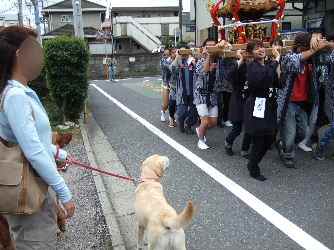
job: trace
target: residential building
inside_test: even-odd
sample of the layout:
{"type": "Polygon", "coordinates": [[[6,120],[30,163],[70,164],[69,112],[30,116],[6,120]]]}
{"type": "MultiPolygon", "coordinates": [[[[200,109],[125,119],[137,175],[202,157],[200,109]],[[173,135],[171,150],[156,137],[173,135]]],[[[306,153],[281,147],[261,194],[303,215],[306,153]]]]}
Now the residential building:
{"type": "MultiPolygon", "coordinates": [[[[120,1],[112,4],[111,13],[113,26],[114,46],[114,54],[122,66],[118,71],[119,75],[134,75],[143,73],[148,74],[156,74],[160,72],[159,66],[160,54],[151,52],[156,51],[167,42],[175,41],[175,38],[179,36],[179,11],[178,0],[159,1],[151,0],[145,1],[138,1],[124,2],[120,1]]],[[[182,17],[184,21],[183,34],[184,41],[194,41],[194,32],[191,32],[193,22],[190,22],[189,13],[183,13],[182,17]]]]}
{"type": "MultiPolygon", "coordinates": [[[[68,24],[73,25],[73,15],[72,0],[65,0],[63,1],[43,8],[42,14],[47,23],[47,28],[46,33],[53,31],[62,27],[68,24]]],[[[101,25],[105,18],[106,7],[86,0],[81,0],[82,12],[83,21],[84,27],[88,27],[95,28],[96,30],[100,29],[101,25]]]]}
{"type": "MultiPolygon", "coordinates": [[[[112,1],[112,5],[110,11],[110,19],[105,20],[105,15],[106,7],[90,2],[86,0],[82,0],[82,9],[85,38],[89,43],[90,51],[92,56],[91,61],[92,77],[97,78],[103,78],[102,72],[106,72],[103,62],[109,61],[105,59],[115,57],[118,63],[117,72],[117,76],[129,76],[145,74],[155,74],[160,72],[159,66],[160,54],[151,52],[158,51],[166,41],[175,41],[175,37],[179,35],[179,11],[178,0],[155,0],[129,1],[125,0],[116,2],[112,1]]],[[[42,12],[45,20],[47,21],[48,31],[43,37],[45,40],[59,35],[73,35],[72,14],[72,0],[65,0],[61,2],[44,8],[42,12]]],[[[187,42],[194,40],[194,22],[190,20],[190,13],[183,13],[182,17],[184,22],[183,33],[184,40],[187,42]]]]}
{"type": "MultiPolygon", "coordinates": [[[[103,78],[103,65],[98,58],[111,52],[111,44],[107,45],[103,39],[101,40],[98,39],[99,30],[101,29],[101,25],[105,18],[106,8],[105,6],[94,3],[87,0],[81,0],[82,12],[82,16],[84,35],[85,40],[87,41],[90,49],[91,58],[90,63],[90,78],[103,78]]],[[[59,36],[65,35],[70,36],[74,36],[73,15],[72,0],[65,0],[46,7],[42,9],[43,19],[47,25],[46,24],[46,29],[42,39],[50,39],[59,36]]]]}
{"type": "Polygon", "coordinates": [[[303,0],[305,1],[299,0],[301,1],[295,1],[298,2],[302,1],[303,3],[304,8],[302,9],[303,13],[303,21],[304,27],[308,30],[312,31],[313,30],[322,30],[326,32],[327,33],[331,33],[333,32],[334,22],[334,1],[332,0],[303,0]]]}

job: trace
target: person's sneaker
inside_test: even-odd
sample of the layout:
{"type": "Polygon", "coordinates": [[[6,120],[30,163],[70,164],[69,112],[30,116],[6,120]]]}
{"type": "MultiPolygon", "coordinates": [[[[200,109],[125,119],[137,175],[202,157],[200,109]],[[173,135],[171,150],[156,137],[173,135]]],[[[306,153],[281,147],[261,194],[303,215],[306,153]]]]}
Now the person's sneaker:
{"type": "MultiPolygon", "coordinates": [[[[199,136],[199,127],[196,128],[196,133],[199,139],[200,139],[199,136]]],[[[207,141],[206,136],[204,136],[203,139],[206,144],[207,141]]]]}
{"type": "Polygon", "coordinates": [[[284,158],[283,160],[283,164],[288,168],[296,168],[295,163],[293,159],[284,158]]]}
{"type": "Polygon", "coordinates": [[[234,125],[230,122],[232,121],[227,120],[229,121],[227,121],[223,124],[227,127],[231,127],[234,125]]]}
{"type": "Polygon", "coordinates": [[[197,145],[199,149],[204,150],[210,149],[209,148],[209,146],[203,141],[205,140],[199,140],[197,145]]]}
{"type": "Polygon", "coordinates": [[[298,149],[299,148],[305,152],[312,152],[312,148],[307,146],[304,142],[300,142],[298,145],[298,149]]]}
{"type": "Polygon", "coordinates": [[[171,128],[175,128],[176,126],[176,121],[171,117],[169,117],[169,125],[167,125],[171,128]]]}
{"type": "Polygon", "coordinates": [[[275,142],[275,146],[277,150],[279,156],[282,162],[283,160],[284,162],[285,157],[284,159],[283,148],[282,142],[283,141],[279,140],[275,142]]]}
{"type": "Polygon", "coordinates": [[[244,158],[248,159],[249,157],[249,152],[247,151],[243,151],[243,149],[240,153],[240,155],[244,158]]]}
{"type": "Polygon", "coordinates": [[[230,144],[225,140],[225,151],[227,155],[232,156],[234,155],[232,148],[232,145],[230,144]]]}
{"type": "Polygon", "coordinates": [[[321,161],[325,160],[324,152],[323,148],[322,150],[319,146],[317,146],[314,153],[314,158],[317,160],[321,161]]]}
{"type": "Polygon", "coordinates": [[[161,111],[161,119],[160,117],[161,122],[166,122],[165,112],[163,111],[161,111]]]}

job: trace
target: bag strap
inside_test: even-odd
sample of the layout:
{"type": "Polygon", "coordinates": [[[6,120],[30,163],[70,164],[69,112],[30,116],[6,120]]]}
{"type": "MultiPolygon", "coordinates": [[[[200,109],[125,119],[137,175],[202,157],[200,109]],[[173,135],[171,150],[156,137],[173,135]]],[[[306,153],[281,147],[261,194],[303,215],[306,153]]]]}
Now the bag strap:
{"type": "MultiPolygon", "coordinates": [[[[6,86],[2,93],[0,99],[1,97],[0,102],[0,112],[3,112],[4,110],[4,103],[5,97],[8,92],[12,87],[8,86],[6,86]]],[[[13,143],[6,140],[1,137],[0,138],[0,142],[2,142],[5,146],[10,147],[12,147],[18,144],[14,143],[13,143]]],[[[35,117],[33,109],[32,110],[32,116],[34,120],[36,120],[35,117]]],[[[32,107],[30,103],[31,109],[32,107]]]]}
{"type": "MultiPolygon", "coordinates": [[[[0,112],[3,112],[4,110],[4,105],[5,97],[8,92],[12,87],[11,87],[7,85],[3,91],[2,95],[1,93],[0,108],[0,112]]],[[[32,110],[32,114],[33,120],[37,120],[35,118],[35,116],[31,103],[29,102],[30,105],[32,110]]]]}

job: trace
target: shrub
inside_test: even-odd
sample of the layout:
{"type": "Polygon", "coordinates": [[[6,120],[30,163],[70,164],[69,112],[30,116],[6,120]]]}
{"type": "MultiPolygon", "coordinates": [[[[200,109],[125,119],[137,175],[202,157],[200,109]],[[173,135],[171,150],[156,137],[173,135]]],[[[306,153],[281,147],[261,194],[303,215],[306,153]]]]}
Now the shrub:
{"type": "Polygon", "coordinates": [[[46,81],[46,74],[45,69],[44,67],[39,77],[31,82],[30,81],[29,87],[33,89],[37,94],[41,100],[42,100],[48,96],[49,92],[46,81]]]}
{"type": "Polygon", "coordinates": [[[165,47],[167,49],[173,48],[174,46],[174,41],[173,37],[163,37],[162,39],[162,43],[165,47]]]}
{"type": "Polygon", "coordinates": [[[62,120],[70,120],[75,121],[79,118],[84,106],[84,103],[87,96],[88,84],[87,73],[89,61],[89,54],[87,46],[84,40],[71,37],[60,37],[46,41],[45,46],[45,66],[48,86],[52,97],[55,103],[61,112],[62,120]]]}

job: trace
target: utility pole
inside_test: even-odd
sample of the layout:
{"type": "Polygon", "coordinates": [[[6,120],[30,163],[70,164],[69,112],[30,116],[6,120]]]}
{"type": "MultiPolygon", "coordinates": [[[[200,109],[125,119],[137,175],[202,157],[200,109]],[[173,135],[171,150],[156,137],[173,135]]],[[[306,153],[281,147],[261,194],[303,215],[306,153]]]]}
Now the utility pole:
{"type": "Polygon", "coordinates": [[[182,29],[183,25],[182,19],[183,5],[182,0],[179,0],[179,29],[180,31],[179,42],[182,42],[183,40],[183,33],[182,29]]]}
{"type": "MultiPolygon", "coordinates": [[[[46,31],[46,23],[45,25],[46,22],[44,18],[43,19],[43,29],[45,31],[43,31],[45,35],[46,31]]],[[[41,0],[42,8],[43,10],[44,6],[44,0],[41,0]]]]}
{"type": "Polygon", "coordinates": [[[195,14],[194,12],[195,18],[195,45],[198,46],[199,46],[198,41],[197,42],[198,38],[198,30],[197,23],[198,25],[197,20],[197,4],[196,0],[192,0],[194,1],[194,8],[195,14]]]}
{"type": "Polygon", "coordinates": [[[34,7],[34,11],[35,21],[36,29],[38,37],[38,41],[39,41],[41,45],[42,43],[41,35],[40,18],[39,11],[38,0],[31,0],[32,3],[34,7]]]}
{"type": "Polygon", "coordinates": [[[73,14],[73,22],[75,34],[75,37],[84,38],[83,24],[82,19],[82,15],[81,0],[72,0],[73,14]]]}
{"type": "Polygon", "coordinates": [[[22,0],[18,0],[18,8],[19,8],[18,12],[18,16],[19,26],[23,26],[23,13],[22,4],[22,0]]]}

